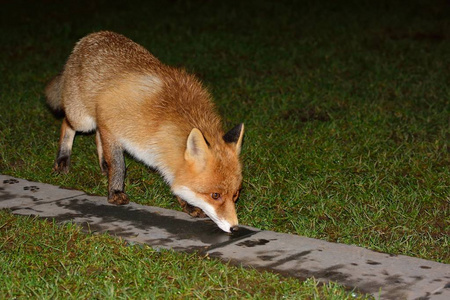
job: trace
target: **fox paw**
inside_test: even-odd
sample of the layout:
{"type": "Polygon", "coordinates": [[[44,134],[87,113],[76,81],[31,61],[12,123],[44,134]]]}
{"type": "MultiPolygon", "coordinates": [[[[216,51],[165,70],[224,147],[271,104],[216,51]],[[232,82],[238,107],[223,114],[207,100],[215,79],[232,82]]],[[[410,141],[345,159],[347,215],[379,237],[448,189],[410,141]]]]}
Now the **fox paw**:
{"type": "Polygon", "coordinates": [[[129,203],[129,199],[127,195],[124,192],[116,191],[108,198],[108,202],[112,204],[120,205],[124,205],[129,203]]]}
{"type": "Polygon", "coordinates": [[[197,218],[206,218],[207,216],[200,208],[192,206],[188,204],[187,208],[183,210],[191,216],[197,218]]]}
{"type": "Polygon", "coordinates": [[[70,158],[69,156],[61,156],[56,159],[54,163],[53,170],[54,173],[62,174],[66,174],[69,172],[70,158]]]}
{"type": "Polygon", "coordinates": [[[108,172],[108,165],[104,159],[102,159],[100,164],[100,168],[103,175],[106,176],[107,176],[108,172]]]}
{"type": "Polygon", "coordinates": [[[177,197],[178,200],[181,206],[183,211],[193,217],[198,218],[206,218],[207,216],[200,208],[193,206],[189,204],[185,201],[177,197]]]}

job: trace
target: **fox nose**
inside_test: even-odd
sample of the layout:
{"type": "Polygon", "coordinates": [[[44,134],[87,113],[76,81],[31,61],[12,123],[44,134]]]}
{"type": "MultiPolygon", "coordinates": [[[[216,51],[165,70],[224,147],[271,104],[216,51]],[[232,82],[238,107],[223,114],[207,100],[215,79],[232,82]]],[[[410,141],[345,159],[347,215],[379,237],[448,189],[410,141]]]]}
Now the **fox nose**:
{"type": "Polygon", "coordinates": [[[238,226],[234,226],[230,228],[231,233],[237,232],[239,229],[239,227],[238,226]]]}

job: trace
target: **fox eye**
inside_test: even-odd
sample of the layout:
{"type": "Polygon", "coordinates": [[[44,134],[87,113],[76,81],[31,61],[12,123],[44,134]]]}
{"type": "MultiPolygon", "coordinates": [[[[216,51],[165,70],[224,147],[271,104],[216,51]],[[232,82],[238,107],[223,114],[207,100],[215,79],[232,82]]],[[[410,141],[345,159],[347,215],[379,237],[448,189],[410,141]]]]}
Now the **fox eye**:
{"type": "Polygon", "coordinates": [[[221,196],[220,193],[212,193],[211,196],[211,198],[215,199],[213,200],[218,200],[220,197],[221,196]]]}

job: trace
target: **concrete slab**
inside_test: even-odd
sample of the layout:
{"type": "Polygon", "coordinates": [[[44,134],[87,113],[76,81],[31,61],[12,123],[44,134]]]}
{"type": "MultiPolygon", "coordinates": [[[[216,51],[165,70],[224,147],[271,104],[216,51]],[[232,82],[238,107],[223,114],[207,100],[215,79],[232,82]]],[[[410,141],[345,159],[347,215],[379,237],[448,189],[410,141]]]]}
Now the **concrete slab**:
{"type": "Polygon", "coordinates": [[[62,189],[53,185],[28,181],[26,180],[3,175],[0,174],[0,199],[2,208],[18,207],[22,207],[26,208],[31,207],[38,203],[47,202],[80,195],[84,195],[82,191],[62,189]]]}
{"type": "Polygon", "coordinates": [[[230,235],[222,232],[213,222],[203,219],[194,219],[182,212],[141,205],[134,203],[124,206],[109,205],[104,197],[90,196],[78,191],[62,189],[51,185],[33,182],[8,176],[0,175],[0,208],[10,209],[16,214],[53,218],[61,222],[74,222],[93,232],[106,232],[123,238],[133,243],[144,243],[157,248],[168,248],[186,252],[198,251],[223,260],[273,271],[300,278],[314,277],[323,282],[334,281],[382,299],[450,299],[450,265],[404,256],[395,256],[376,252],[354,246],[333,243],[297,236],[243,227],[236,234],[230,235]]]}
{"type": "Polygon", "coordinates": [[[330,243],[325,241],[303,237],[267,231],[262,231],[235,243],[208,251],[210,256],[240,264],[253,266],[260,269],[273,270],[280,273],[300,278],[314,277],[323,282],[333,281],[383,299],[450,299],[450,265],[401,255],[397,256],[376,252],[359,247],[344,244],[330,243]]]}
{"type": "Polygon", "coordinates": [[[107,232],[113,235],[123,238],[129,242],[147,244],[157,248],[165,248],[189,252],[198,251],[206,251],[209,247],[228,243],[239,240],[246,236],[255,234],[258,230],[249,227],[241,228],[237,234],[231,235],[224,233],[210,219],[195,219],[182,212],[141,205],[134,203],[123,206],[112,205],[107,202],[106,197],[90,196],[82,192],[62,189],[54,186],[0,175],[0,208],[6,208],[12,210],[14,214],[25,215],[35,215],[46,218],[53,218],[61,222],[73,222],[79,224],[90,231],[102,233],[107,232]]]}

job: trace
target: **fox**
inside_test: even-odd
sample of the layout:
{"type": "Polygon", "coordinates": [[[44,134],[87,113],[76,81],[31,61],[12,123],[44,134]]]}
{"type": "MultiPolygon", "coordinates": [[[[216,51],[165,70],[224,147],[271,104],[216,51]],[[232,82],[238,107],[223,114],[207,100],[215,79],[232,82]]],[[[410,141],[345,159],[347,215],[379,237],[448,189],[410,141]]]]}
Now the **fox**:
{"type": "Polygon", "coordinates": [[[45,88],[46,102],[52,110],[63,113],[61,129],[57,154],[53,167],[54,172],[64,174],[69,172],[72,148],[76,132],[90,133],[94,131],[100,169],[108,179],[108,202],[117,205],[129,204],[129,198],[125,191],[124,181],[126,173],[125,152],[160,174],[178,200],[183,211],[195,217],[208,217],[223,231],[231,233],[239,229],[235,203],[238,199],[242,186],[242,164],[240,157],[245,125],[240,123],[227,132],[223,131],[221,119],[210,94],[197,77],[183,69],[163,64],[145,48],[121,34],[109,31],[101,31],[89,34],[77,42],[61,72],[48,82],[45,88]]]}

